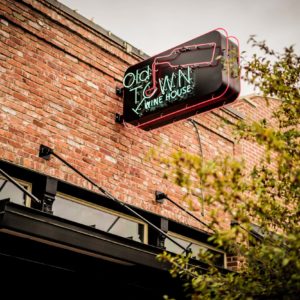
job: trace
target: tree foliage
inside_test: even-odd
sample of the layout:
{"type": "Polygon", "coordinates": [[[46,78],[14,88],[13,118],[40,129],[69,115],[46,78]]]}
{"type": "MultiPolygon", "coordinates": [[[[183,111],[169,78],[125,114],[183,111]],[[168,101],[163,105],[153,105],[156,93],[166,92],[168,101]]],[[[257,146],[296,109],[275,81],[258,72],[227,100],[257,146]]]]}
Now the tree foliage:
{"type": "Polygon", "coordinates": [[[200,259],[206,262],[209,267],[208,273],[202,273],[190,267],[188,263],[188,257],[180,256],[174,257],[167,253],[160,255],[158,259],[172,263],[171,275],[183,277],[188,296],[195,299],[298,299],[300,292],[300,229],[299,225],[300,207],[299,197],[300,193],[300,135],[299,131],[300,103],[300,58],[295,52],[293,47],[285,48],[283,53],[276,53],[267,46],[265,42],[257,42],[253,36],[249,41],[263,52],[262,56],[254,55],[250,61],[245,64],[245,80],[257,87],[265,97],[276,97],[281,101],[271,123],[266,120],[255,122],[241,121],[234,125],[238,139],[244,139],[260,144],[264,149],[264,153],[259,164],[247,170],[243,161],[233,157],[219,158],[209,161],[203,161],[201,157],[189,153],[177,152],[170,158],[163,160],[171,168],[168,176],[173,178],[177,184],[187,189],[190,194],[196,189],[205,190],[204,201],[208,207],[216,207],[216,204],[221,205],[222,209],[232,220],[232,226],[226,228],[219,217],[217,208],[210,211],[211,221],[209,225],[214,232],[210,239],[215,245],[240,258],[243,263],[238,271],[223,274],[213,265],[213,255],[208,253],[199,253],[200,259]]]}

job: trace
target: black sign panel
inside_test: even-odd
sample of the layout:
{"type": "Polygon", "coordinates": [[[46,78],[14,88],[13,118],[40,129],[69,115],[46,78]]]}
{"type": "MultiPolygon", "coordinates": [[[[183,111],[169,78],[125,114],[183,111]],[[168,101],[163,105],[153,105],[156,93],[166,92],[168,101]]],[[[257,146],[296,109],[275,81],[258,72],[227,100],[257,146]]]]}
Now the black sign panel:
{"type": "Polygon", "coordinates": [[[123,116],[125,121],[146,130],[150,130],[204,111],[212,109],[234,101],[238,96],[240,88],[238,47],[227,34],[223,35],[220,31],[215,30],[159,54],[128,68],[125,73],[123,82],[124,88],[124,107],[123,116]]]}

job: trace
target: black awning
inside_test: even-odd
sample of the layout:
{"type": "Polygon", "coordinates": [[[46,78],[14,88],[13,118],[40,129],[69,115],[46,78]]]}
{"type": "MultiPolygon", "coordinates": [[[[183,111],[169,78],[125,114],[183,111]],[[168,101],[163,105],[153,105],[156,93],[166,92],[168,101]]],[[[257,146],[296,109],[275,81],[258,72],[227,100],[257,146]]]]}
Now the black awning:
{"type": "MultiPolygon", "coordinates": [[[[51,275],[55,283],[50,285],[57,293],[59,288],[68,288],[74,293],[86,291],[91,293],[95,289],[111,296],[107,298],[98,297],[102,299],[161,299],[164,294],[178,298],[182,286],[167,273],[168,266],[157,261],[155,256],[163,250],[158,248],[121,237],[63,219],[34,209],[11,203],[7,200],[0,200],[0,263],[2,272],[18,274],[18,278],[23,277],[22,281],[43,282],[45,276],[51,275]],[[64,282],[57,279],[63,278],[64,282]]],[[[9,283],[10,277],[6,277],[9,283]]]]}
{"type": "Polygon", "coordinates": [[[126,265],[140,265],[162,270],[166,270],[167,266],[157,262],[155,258],[162,250],[158,248],[121,237],[70,221],[30,208],[26,207],[10,202],[6,199],[1,201],[0,214],[0,231],[13,235],[38,241],[49,245],[67,249],[83,254],[126,265]]]}

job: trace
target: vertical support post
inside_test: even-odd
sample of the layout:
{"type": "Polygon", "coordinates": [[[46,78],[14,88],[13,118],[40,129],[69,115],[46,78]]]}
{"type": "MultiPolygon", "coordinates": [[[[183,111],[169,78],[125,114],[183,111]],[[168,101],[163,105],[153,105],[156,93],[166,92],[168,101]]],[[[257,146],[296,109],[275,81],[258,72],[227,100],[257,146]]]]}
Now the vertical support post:
{"type": "Polygon", "coordinates": [[[57,185],[58,181],[57,180],[53,178],[48,177],[47,176],[46,181],[45,189],[42,202],[42,211],[52,214],[53,214],[52,207],[54,200],[55,202],[55,197],[57,190],[57,185]]]}
{"type": "MultiPolygon", "coordinates": [[[[161,219],[160,217],[160,222],[159,227],[161,230],[167,234],[169,225],[169,223],[168,219],[162,217],[161,219]]],[[[165,241],[166,237],[159,233],[158,235],[157,242],[157,246],[160,248],[165,249],[165,241]]]]}

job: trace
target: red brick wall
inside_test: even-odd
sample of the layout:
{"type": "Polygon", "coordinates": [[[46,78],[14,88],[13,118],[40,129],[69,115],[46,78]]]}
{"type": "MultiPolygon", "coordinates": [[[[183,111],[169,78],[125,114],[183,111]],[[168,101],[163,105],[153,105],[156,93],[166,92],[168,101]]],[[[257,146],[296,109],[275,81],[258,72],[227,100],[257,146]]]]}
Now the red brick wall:
{"type": "MultiPolygon", "coordinates": [[[[178,148],[195,153],[200,153],[196,132],[190,122],[182,121],[148,132],[125,127],[114,122],[115,113],[122,113],[122,101],[115,93],[116,86],[120,86],[123,74],[127,67],[141,59],[138,55],[126,52],[126,48],[78,20],[52,6],[47,1],[19,0],[0,0],[0,158],[81,186],[91,188],[88,184],[54,158],[47,162],[37,157],[40,144],[48,145],[68,161],[117,197],[123,201],[197,227],[200,226],[170,203],[166,203],[162,206],[154,202],[154,190],[161,190],[177,201],[181,201],[182,190],[161,178],[165,170],[160,166],[146,159],[151,148],[158,149],[162,155],[168,155],[178,148]]],[[[235,143],[228,127],[221,126],[223,118],[234,121],[236,117],[227,111],[218,109],[213,112],[206,113],[193,118],[200,123],[199,130],[201,135],[204,158],[211,158],[219,154],[244,155],[249,165],[257,162],[261,149],[244,141],[239,146],[235,143]]],[[[247,100],[241,99],[231,106],[245,116],[255,119],[263,117],[269,118],[276,101],[272,101],[269,108],[260,97],[252,97],[247,100]]]]}

